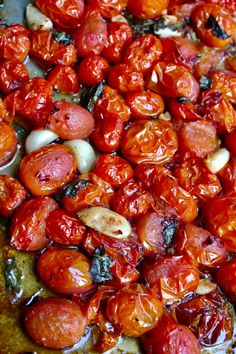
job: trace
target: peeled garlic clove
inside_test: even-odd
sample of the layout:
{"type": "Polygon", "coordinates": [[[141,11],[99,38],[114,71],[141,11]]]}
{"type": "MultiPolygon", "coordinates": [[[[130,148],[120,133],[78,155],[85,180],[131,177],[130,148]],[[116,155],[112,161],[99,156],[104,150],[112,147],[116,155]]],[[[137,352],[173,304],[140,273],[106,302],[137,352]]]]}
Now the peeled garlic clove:
{"type": "Polygon", "coordinates": [[[111,237],[118,239],[125,239],[130,235],[131,231],[131,227],[128,221],[124,217],[117,213],[103,207],[92,207],[84,209],[77,213],[78,217],[88,226],[99,232],[111,237]]]}
{"type": "Polygon", "coordinates": [[[73,139],[75,140],[70,140],[65,142],[64,145],[66,145],[74,156],[76,163],[78,169],[80,173],[85,173],[89,172],[96,159],[96,156],[94,151],[92,147],[89,143],[84,140],[78,139],[73,139]]]}
{"type": "Polygon", "coordinates": [[[218,285],[212,282],[208,279],[200,279],[198,287],[195,292],[200,295],[205,295],[211,292],[216,290],[217,286],[218,285]]]}
{"type": "Polygon", "coordinates": [[[228,150],[225,148],[221,148],[216,152],[210,155],[205,161],[205,163],[208,169],[214,174],[220,171],[228,162],[230,158],[230,154],[228,150]]]}
{"type": "Polygon", "coordinates": [[[45,129],[40,129],[36,130],[33,130],[27,137],[25,143],[25,149],[27,154],[49,144],[58,138],[58,135],[57,135],[49,130],[45,129]]]}
{"type": "Polygon", "coordinates": [[[26,8],[26,23],[29,30],[33,31],[38,29],[43,30],[49,30],[53,28],[53,24],[51,20],[46,16],[36,7],[31,4],[29,4],[26,8]]]}

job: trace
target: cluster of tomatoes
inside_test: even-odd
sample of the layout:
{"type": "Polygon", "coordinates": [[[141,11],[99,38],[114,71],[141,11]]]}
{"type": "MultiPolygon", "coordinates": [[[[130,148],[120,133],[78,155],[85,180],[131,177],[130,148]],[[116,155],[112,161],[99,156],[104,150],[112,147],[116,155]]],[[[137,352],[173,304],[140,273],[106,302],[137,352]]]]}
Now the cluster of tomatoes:
{"type": "Polygon", "coordinates": [[[44,284],[58,296],[38,300],[26,308],[24,315],[25,330],[37,344],[54,349],[68,348],[79,342],[89,324],[96,324],[101,331],[95,350],[103,353],[117,344],[121,334],[138,338],[146,354],[200,354],[200,345],[217,345],[232,338],[234,325],[232,305],[236,300],[236,161],[236,63],[234,43],[236,39],[236,22],[232,15],[236,8],[235,0],[182,1],[178,0],[87,0],[85,5],[84,0],[36,0],[35,6],[53,22],[54,29],[37,28],[31,32],[20,24],[0,25],[0,88],[2,95],[0,102],[0,166],[6,165],[15,155],[17,148],[17,138],[11,123],[16,118],[27,130],[46,129],[56,134],[60,139],[27,154],[21,162],[17,179],[0,174],[0,214],[11,219],[10,244],[19,251],[38,252],[37,274],[44,284]],[[92,207],[104,207],[121,215],[129,222],[132,231],[127,238],[113,237],[85,225],[78,215],[80,211],[92,207]],[[78,170],[74,154],[63,142],[73,139],[87,139],[101,153],[90,171],[81,174],[78,170]],[[92,113],[75,103],[53,100],[53,89],[70,95],[77,94],[82,88],[90,88],[104,82],[102,93],[96,100],[92,113]],[[168,21],[183,22],[185,27],[180,34],[163,38],[144,29],[154,28],[160,17],[164,22],[164,28],[168,28],[168,21]],[[31,78],[24,63],[28,55],[46,72],[46,78],[31,78]],[[144,31],[134,33],[134,24],[144,31]]]}

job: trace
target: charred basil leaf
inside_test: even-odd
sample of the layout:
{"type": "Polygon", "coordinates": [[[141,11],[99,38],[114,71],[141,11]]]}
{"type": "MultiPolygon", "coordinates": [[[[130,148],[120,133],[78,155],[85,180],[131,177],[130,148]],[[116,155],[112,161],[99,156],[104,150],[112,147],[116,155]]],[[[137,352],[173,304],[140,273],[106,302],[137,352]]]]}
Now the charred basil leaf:
{"type": "Polygon", "coordinates": [[[224,40],[225,39],[229,38],[229,36],[219,25],[219,24],[215,18],[211,15],[210,15],[206,23],[205,27],[208,29],[212,29],[212,32],[215,37],[219,38],[224,40]]]}
{"type": "Polygon", "coordinates": [[[212,80],[211,78],[205,76],[201,76],[199,82],[201,90],[209,90],[211,88],[212,80]]]}
{"type": "Polygon", "coordinates": [[[188,102],[192,102],[191,101],[188,97],[181,96],[183,97],[178,97],[176,98],[176,102],[180,103],[184,103],[183,104],[188,102]]]}
{"type": "Polygon", "coordinates": [[[67,184],[63,187],[55,194],[55,198],[57,202],[60,202],[62,198],[68,196],[72,198],[76,196],[78,191],[83,189],[86,188],[87,185],[91,183],[89,180],[87,180],[78,178],[67,184]]]}
{"type": "Polygon", "coordinates": [[[114,279],[114,278],[110,271],[110,267],[113,262],[113,259],[105,254],[105,248],[103,245],[95,249],[90,270],[90,274],[92,279],[94,283],[99,283],[114,279]]]}
{"type": "Polygon", "coordinates": [[[95,107],[95,105],[98,100],[98,99],[103,97],[105,83],[104,79],[101,83],[89,89],[83,89],[81,93],[80,103],[82,107],[86,108],[89,112],[93,112],[95,107]]]}
{"type": "Polygon", "coordinates": [[[53,37],[57,43],[62,44],[66,46],[73,43],[73,41],[72,37],[68,34],[64,33],[66,32],[61,32],[53,31],[52,33],[53,37]]]}
{"type": "Polygon", "coordinates": [[[5,284],[8,289],[18,291],[20,290],[21,278],[22,274],[20,269],[17,266],[14,257],[8,259],[2,263],[2,269],[5,279],[5,284]]]}
{"type": "Polygon", "coordinates": [[[165,219],[162,224],[164,226],[164,230],[162,231],[162,235],[164,239],[165,246],[167,247],[171,247],[173,242],[173,238],[175,233],[177,229],[178,224],[177,220],[172,218],[167,218],[169,219],[165,219]]]}

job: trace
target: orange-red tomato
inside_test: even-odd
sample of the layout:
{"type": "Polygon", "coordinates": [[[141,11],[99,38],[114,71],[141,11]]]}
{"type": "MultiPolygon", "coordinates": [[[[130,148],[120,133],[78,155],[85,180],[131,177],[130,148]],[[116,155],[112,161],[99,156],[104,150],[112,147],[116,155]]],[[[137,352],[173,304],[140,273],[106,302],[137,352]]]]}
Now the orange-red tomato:
{"type": "Polygon", "coordinates": [[[191,19],[193,27],[199,39],[209,46],[216,47],[224,49],[228,44],[232,42],[233,38],[232,37],[236,30],[236,26],[231,14],[219,5],[214,4],[206,4],[195,7],[191,15],[191,19]]]}
{"type": "Polygon", "coordinates": [[[133,15],[139,19],[145,20],[152,19],[161,15],[162,12],[168,7],[169,1],[170,0],[128,0],[128,9],[131,13],[133,15]]]}
{"type": "Polygon", "coordinates": [[[38,345],[53,349],[61,349],[70,347],[79,342],[84,334],[87,323],[86,318],[83,314],[79,306],[70,300],[63,298],[47,298],[34,303],[28,307],[26,309],[24,317],[24,325],[27,333],[38,345]]]}
{"type": "Polygon", "coordinates": [[[234,131],[231,133],[226,135],[225,138],[225,144],[227,148],[230,152],[233,155],[231,156],[236,156],[236,131],[234,131]]]}
{"type": "Polygon", "coordinates": [[[63,139],[67,140],[74,139],[87,139],[91,133],[94,127],[94,119],[91,113],[85,109],[78,105],[69,102],[63,101],[57,101],[53,103],[53,107],[52,112],[48,119],[47,128],[56,134],[63,139]]]}
{"type": "Polygon", "coordinates": [[[133,172],[132,168],[128,162],[119,156],[106,154],[102,154],[97,158],[93,172],[105,181],[109,183],[112,187],[116,188],[118,187],[132,178],[133,174],[133,172]]]}
{"type": "Polygon", "coordinates": [[[137,165],[134,170],[134,179],[141,183],[141,184],[144,188],[149,190],[152,187],[156,173],[158,173],[159,169],[159,166],[155,164],[147,163],[142,163],[138,165],[137,165]]]}
{"type": "Polygon", "coordinates": [[[12,159],[17,149],[17,138],[14,130],[9,124],[4,122],[0,122],[0,166],[3,166],[12,159]]]}
{"type": "Polygon", "coordinates": [[[134,337],[138,337],[156,326],[163,312],[162,304],[151,291],[141,284],[134,284],[121,289],[114,295],[109,298],[106,308],[106,313],[110,321],[125,335],[134,337]]]}
{"type": "MultiPolygon", "coordinates": [[[[198,1],[183,3],[179,3],[172,6],[169,6],[168,10],[168,14],[172,15],[177,17],[178,21],[180,21],[186,18],[189,18],[191,14],[195,7],[201,4],[204,4],[205,2],[206,1],[196,0],[198,1]]],[[[170,0],[170,5],[171,5],[172,0],[170,0]]],[[[174,1],[176,0],[173,0],[174,1]]]]}
{"type": "Polygon", "coordinates": [[[126,103],[129,108],[130,108],[131,114],[131,118],[136,119],[155,118],[159,116],[164,110],[164,102],[161,96],[150,91],[146,90],[146,91],[135,92],[133,93],[127,94],[126,99],[126,103]]]}
{"type": "Polygon", "coordinates": [[[180,120],[183,122],[187,122],[193,120],[197,120],[202,119],[202,118],[199,113],[200,113],[199,110],[198,106],[194,104],[188,99],[177,98],[176,100],[174,99],[169,102],[169,109],[172,117],[175,122],[180,120]]]}
{"type": "Polygon", "coordinates": [[[148,77],[146,82],[147,88],[161,95],[169,97],[186,97],[192,100],[192,101],[196,101],[200,93],[199,84],[193,75],[185,68],[179,65],[172,63],[167,63],[161,60],[154,68],[152,72],[148,77]]]}
{"type": "Polygon", "coordinates": [[[45,228],[45,221],[48,215],[54,210],[58,208],[57,204],[52,198],[48,197],[37,197],[26,201],[21,204],[14,215],[11,222],[11,228],[10,232],[11,238],[11,245],[18,250],[27,251],[36,251],[41,249],[45,247],[47,243],[45,228]]]}
{"type": "Polygon", "coordinates": [[[178,147],[178,143],[176,134],[172,128],[173,128],[171,124],[167,122],[155,120],[137,120],[126,130],[123,137],[122,146],[122,151],[124,156],[130,161],[138,164],[143,162],[161,164],[166,162],[170,160],[176,152],[178,147]]]}
{"type": "Polygon", "coordinates": [[[15,60],[11,60],[5,62],[0,65],[0,90],[6,95],[21,87],[21,86],[29,80],[29,76],[28,71],[26,67],[22,62],[15,60]]]}
{"type": "Polygon", "coordinates": [[[217,4],[225,8],[231,13],[236,11],[236,1],[234,0],[207,0],[206,2],[214,4],[217,4]]]}
{"type": "Polygon", "coordinates": [[[77,74],[74,69],[68,66],[63,65],[59,64],[60,65],[55,66],[50,72],[47,77],[47,81],[49,81],[54,89],[58,90],[65,93],[72,94],[77,93],[79,90],[79,85],[78,78],[77,74]]]}
{"type": "Polygon", "coordinates": [[[220,267],[220,268],[216,270],[215,277],[215,279],[217,283],[223,290],[227,295],[229,299],[235,303],[236,301],[236,258],[234,258],[228,262],[220,267]]]}
{"type": "Polygon", "coordinates": [[[104,0],[88,0],[88,5],[89,5],[93,7],[97,7],[101,13],[101,15],[105,18],[110,19],[115,16],[119,15],[125,8],[127,6],[128,0],[114,0],[110,1],[104,0]]]}
{"type": "Polygon", "coordinates": [[[142,73],[123,63],[124,64],[118,64],[114,66],[113,67],[110,71],[108,79],[108,85],[115,89],[120,93],[123,94],[126,94],[130,92],[134,92],[142,90],[144,86],[144,82],[143,75],[142,73]]]}
{"type": "Polygon", "coordinates": [[[223,188],[224,193],[232,196],[236,196],[236,159],[234,156],[225,166],[224,168],[220,170],[218,174],[223,188]]]}
{"type": "Polygon", "coordinates": [[[203,210],[203,214],[207,229],[213,234],[218,235],[221,239],[229,252],[236,252],[236,220],[235,216],[236,210],[236,198],[231,198],[227,196],[216,196],[205,203],[203,210]]]}
{"type": "Polygon", "coordinates": [[[137,217],[144,214],[150,207],[153,201],[153,200],[149,192],[145,191],[136,181],[130,180],[122,185],[119,189],[115,194],[112,201],[113,209],[118,213],[122,215],[126,218],[137,217]]]}
{"type": "Polygon", "coordinates": [[[192,264],[183,256],[167,256],[157,260],[152,264],[144,266],[143,274],[148,283],[150,287],[159,297],[163,304],[169,304],[174,302],[179,299],[183,298],[188,292],[193,292],[197,289],[199,282],[199,272],[197,268],[192,264]]]}
{"type": "Polygon", "coordinates": [[[79,29],[73,33],[73,37],[75,41],[75,45],[77,53],[80,57],[85,57],[89,54],[101,54],[101,53],[105,46],[107,41],[107,25],[97,8],[87,7],[84,13],[79,29]]]}
{"type": "Polygon", "coordinates": [[[46,233],[49,238],[54,241],[60,244],[71,245],[78,245],[85,236],[86,234],[86,229],[83,223],[71,214],[62,209],[58,209],[50,213],[46,220],[46,233]]]}
{"type": "Polygon", "coordinates": [[[90,260],[85,256],[81,253],[75,250],[51,248],[42,253],[39,258],[37,264],[37,271],[40,278],[46,286],[55,292],[61,294],[69,295],[76,294],[80,293],[80,290],[89,287],[92,283],[89,271],[91,264],[90,260]]]}
{"type": "Polygon", "coordinates": [[[65,0],[57,2],[53,0],[36,0],[35,4],[38,8],[50,18],[55,24],[61,28],[68,29],[74,29],[78,27],[80,23],[80,19],[83,13],[84,9],[84,0],[65,0]]]}
{"type": "Polygon", "coordinates": [[[196,78],[200,78],[202,76],[207,76],[210,71],[215,69],[218,66],[225,60],[224,55],[224,51],[221,50],[217,48],[212,48],[207,46],[200,43],[197,48],[198,48],[198,54],[196,58],[196,62],[193,69],[194,71],[194,75],[196,78]]]}
{"type": "Polygon", "coordinates": [[[52,144],[34,151],[24,157],[20,165],[19,174],[20,179],[32,195],[38,196],[49,195],[58,191],[62,186],[70,181],[73,177],[75,172],[76,166],[74,157],[66,146],[57,144],[52,144]]]}
{"type": "Polygon", "coordinates": [[[86,86],[91,86],[95,85],[99,83],[106,78],[109,69],[109,65],[106,59],[96,54],[91,54],[87,56],[86,56],[80,64],[78,70],[78,75],[80,82],[86,86]]]}
{"type": "Polygon", "coordinates": [[[0,122],[4,119],[7,113],[7,111],[5,107],[5,105],[0,97],[0,122]]]}
{"type": "Polygon", "coordinates": [[[115,64],[116,64],[122,61],[123,53],[128,44],[132,41],[132,29],[128,24],[121,22],[110,22],[107,28],[108,32],[108,36],[106,45],[102,52],[102,56],[109,62],[115,64]]]}
{"type": "Polygon", "coordinates": [[[49,30],[36,30],[32,32],[31,39],[31,46],[30,55],[35,58],[38,64],[44,68],[48,68],[54,65],[59,64],[65,65],[69,66],[75,63],[77,58],[76,53],[75,47],[71,44],[66,45],[62,43],[56,41],[54,37],[53,32],[49,30]]]}
{"type": "Polygon", "coordinates": [[[182,254],[197,266],[200,266],[214,268],[225,263],[227,259],[227,252],[223,244],[220,240],[218,236],[214,236],[206,230],[200,227],[196,226],[192,224],[187,224],[182,228],[178,231],[176,239],[176,246],[178,253],[182,254]]]}
{"type": "Polygon", "coordinates": [[[22,185],[17,179],[9,177],[8,175],[0,175],[0,215],[7,217],[11,216],[11,215],[19,206],[23,202],[27,195],[27,193],[25,189],[22,185]]]}
{"type": "Polygon", "coordinates": [[[233,55],[229,55],[225,60],[224,64],[225,64],[226,69],[230,71],[236,71],[236,57],[233,55]]]}
{"type": "Polygon", "coordinates": [[[28,54],[30,49],[30,32],[20,24],[13,24],[9,26],[0,26],[0,60],[18,60],[23,62],[28,54]]]}
{"type": "Polygon", "coordinates": [[[222,94],[222,98],[229,101],[234,104],[236,103],[236,73],[232,71],[223,70],[221,71],[211,71],[213,72],[209,73],[209,77],[212,79],[211,88],[212,90],[216,91],[220,91],[222,94]]]}

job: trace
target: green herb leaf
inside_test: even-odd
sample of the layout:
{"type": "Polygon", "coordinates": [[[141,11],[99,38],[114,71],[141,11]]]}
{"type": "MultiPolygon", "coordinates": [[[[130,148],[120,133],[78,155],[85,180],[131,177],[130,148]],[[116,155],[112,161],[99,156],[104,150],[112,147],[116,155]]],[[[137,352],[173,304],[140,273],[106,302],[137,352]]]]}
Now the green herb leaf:
{"type": "Polygon", "coordinates": [[[24,143],[26,138],[28,134],[28,133],[22,126],[15,122],[14,121],[12,125],[14,129],[17,136],[18,140],[20,143],[24,143]]]}
{"type": "Polygon", "coordinates": [[[15,261],[15,257],[7,259],[5,262],[2,263],[2,270],[5,277],[5,284],[8,289],[12,290],[19,291],[20,287],[21,279],[22,274],[20,269],[17,266],[15,261]]]}
{"type": "Polygon", "coordinates": [[[188,102],[192,102],[191,101],[188,97],[181,96],[183,97],[178,97],[176,98],[176,102],[180,103],[184,103],[183,104],[188,102]]]}
{"type": "Polygon", "coordinates": [[[101,83],[89,89],[83,89],[81,95],[80,103],[82,107],[86,108],[89,112],[93,112],[95,107],[95,105],[99,98],[102,98],[104,90],[105,83],[104,79],[101,83]]]}
{"type": "Polygon", "coordinates": [[[73,39],[70,35],[65,33],[66,32],[61,32],[53,31],[52,33],[53,37],[57,43],[62,44],[66,46],[73,43],[73,39]]]}
{"type": "Polygon", "coordinates": [[[103,245],[95,249],[90,270],[90,274],[92,278],[94,283],[99,283],[114,279],[113,275],[111,273],[109,268],[113,262],[113,259],[105,254],[105,248],[103,245]]]}
{"type": "Polygon", "coordinates": [[[76,196],[78,191],[83,189],[86,188],[87,185],[91,183],[89,180],[87,180],[78,178],[76,179],[62,187],[55,195],[55,198],[57,202],[60,202],[63,197],[69,196],[69,197],[73,198],[76,196]]]}
{"type": "Polygon", "coordinates": [[[173,238],[175,233],[177,229],[178,224],[177,220],[172,218],[167,218],[169,219],[165,219],[163,223],[164,229],[162,232],[162,235],[164,239],[164,244],[165,242],[166,247],[171,247],[173,242],[173,238]]]}
{"type": "Polygon", "coordinates": [[[225,39],[229,38],[229,36],[219,25],[219,24],[215,18],[211,15],[210,15],[206,23],[206,29],[210,29],[214,30],[212,32],[215,37],[219,38],[224,40],[225,39]]]}
{"type": "Polygon", "coordinates": [[[201,90],[209,90],[211,88],[212,80],[211,78],[205,76],[201,76],[199,82],[201,90]]]}

